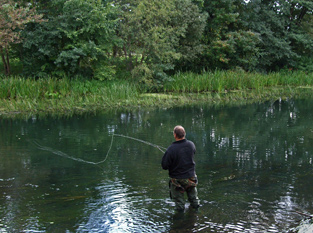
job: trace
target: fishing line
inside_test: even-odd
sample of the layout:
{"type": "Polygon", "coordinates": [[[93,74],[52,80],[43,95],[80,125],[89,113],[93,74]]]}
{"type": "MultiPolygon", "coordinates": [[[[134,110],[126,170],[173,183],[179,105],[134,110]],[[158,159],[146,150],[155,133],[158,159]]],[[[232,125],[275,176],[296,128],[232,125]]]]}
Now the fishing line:
{"type": "Polygon", "coordinates": [[[75,161],[81,162],[89,164],[97,165],[103,163],[107,160],[108,156],[113,144],[113,140],[114,134],[112,135],[111,144],[107,153],[104,160],[98,162],[94,162],[85,160],[68,155],[65,153],[61,151],[56,150],[52,148],[43,146],[38,143],[39,142],[34,141],[34,143],[37,147],[38,149],[50,152],[57,155],[70,159],[74,160],[75,161]]]}
{"type": "Polygon", "coordinates": [[[102,161],[96,162],[94,162],[78,158],[71,156],[61,151],[56,150],[52,148],[40,145],[37,141],[33,141],[37,148],[41,150],[47,151],[60,156],[63,157],[79,162],[81,162],[94,165],[98,165],[105,162],[107,159],[112,147],[114,139],[114,136],[117,136],[126,138],[138,141],[145,144],[149,145],[158,149],[162,152],[164,153],[165,148],[149,142],[139,139],[128,136],[123,135],[119,134],[113,134],[115,133],[112,134],[111,143],[109,149],[105,157],[102,161]]]}
{"type": "Polygon", "coordinates": [[[143,140],[132,137],[119,134],[114,134],[114,136],[117,136],[126,138],[138,141],[143,143],[149,145],[158,149],[163,153],[165,153],[166,148],[157,145],[143,140]]]}

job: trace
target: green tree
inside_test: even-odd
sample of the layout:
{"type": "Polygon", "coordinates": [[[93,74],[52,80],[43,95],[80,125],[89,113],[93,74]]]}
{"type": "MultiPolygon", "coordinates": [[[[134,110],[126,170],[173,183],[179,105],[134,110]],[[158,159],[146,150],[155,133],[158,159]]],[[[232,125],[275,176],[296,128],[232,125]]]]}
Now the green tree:
{"type": "Polygon", "coordinates": [[[194,57],[199,50],[199,43],[205,23],[206,15],[200,13],[199,8],[189,0],[175,0],[173,1],[159,0],[152,1],[148,0],[136,0],[129,4],[124,4],[121,24],[118,32],[123,40],[122,52],[125,58],[128,69],[132,71],[133,76],[139,81],[152,86],[158,81],[162,82],[162,78],[166,77],[165,72],[174,68],[175,62],[183,58],[186,59],[194,57]]]}
{"type": "Polygon", "coordinates": [[[309,72],[313,72],[313,2],[305,0],[303,1],[295,1],[291,2],[290,6],[290,10],[291,18],[294,23],[293,30],[294,33],[293,36],[295,38],[291,38],[293,48],[295,52],[299,55],[299,59],[295,60],[296,64],[293,68],[303,70],[309,72]]]}
{"type": "Polygon", "coordinates": [[[2,60],[4,67],[4,73],[8,76],[11,72],[9,55],[12,44],[20,43],[22,40],[21,33],[20,33],[23,28],[25,28],[26,24],[30,22],[42,22],[42,15],[36,14],[35,8],[25,7],[21,6],[19,3],[12,0],[0,0],[0,52],[2,60]]]}
{"type": "Polygon", "coordinates": [[[232,1],[234,0],[204,0],[203,10],[209,14],[209,17],[203,37],[203,43],[205,44],[205,48],[204,52],[197,62],[200,67],[211,69],[230,69],[238,67],[248,70],[252,70],[256,66],[257,60],[259,39],[258,35],[245,26],[240,14],[245,11],[245,2],[241,0],[232,1]]]}
{"type": "Polygon", "coordinates": [[[184,70],[190,70],[194,67],[194,63],[198,58],[205,48],[204,44],[202,43],[202,39],[205,28],[207,22],[208,16],[205,12],[201,12],[201,9],[197,5],[201,6],[203,5],[203,0],[195,0],[196,5],[191,3],[192,2],[176,1],[176,8],[179,12],[174,20],[177,25],[183,23],[186,27],[183,35],[179,37],[179,43],[175,46],[175,50],[181,54],[181,58],[175,62],[175,70],[183,71],[184,70]]]}
{"type": "Polygon", "coordinates": [[[298,62],[302,57],[312,53],[312,40],[302,26],[302,22],[306,19],[306,14],[312,14],[313,5],[311,1],[287,1],[283,0],[279,1],[273,0],[251,0],[247,5],[244,17],[245,25],[252,31],[259,34],[261,42],[259,45],[260,49],[258,69],[261,70],[268,71],[279,70],[285,67],[290,68],[298,68],[298,62]]]}
{"type": "Polygon", "coordinates": [[[313,72],[313,54],[312,50],[313,46],[313,15],[311,14],[306,14],[301,22],[301,26],[302,28],[306,33],[309,42],[311,43],[307,43],[307,45],[303,47],[302,46],[297,50],[301,51],[301,49],[303,49],[301,58],[298,60],[296,69],[297,68],[308,72],[313,72]]]}
{"type": "Polygon", "coordinates": [[[25,71],[34,75],[42,76],[46,74],[63,75],[79,75],[93,76],[100,79],[104,79],[111,78],[114,73],[114,68],[109,65],[109,57],[116,39],[115,34],[115,29],[117,24],[117,20],[111,17],[116,8],[110,4],[104,4],[100,1],[96,0],[54,0],[52,4],[55,9],[51,8],[46,17],[50,20],[40,25],[37,24],[25,32],[26,41],[23,46],[24,56],[24,63],[26,67],[25,71]]]}

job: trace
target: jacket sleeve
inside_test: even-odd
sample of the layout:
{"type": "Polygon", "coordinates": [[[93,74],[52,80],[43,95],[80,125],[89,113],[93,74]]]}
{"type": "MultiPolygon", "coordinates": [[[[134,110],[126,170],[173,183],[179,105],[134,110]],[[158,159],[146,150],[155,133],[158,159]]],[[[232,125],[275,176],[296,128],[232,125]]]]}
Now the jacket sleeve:
{"type": "Polygon", "coordinates": [[[170,169],[169,168],[169,156],[168,149],[163,156],[161,164],[163,169],[166,170],[170,169]]]}

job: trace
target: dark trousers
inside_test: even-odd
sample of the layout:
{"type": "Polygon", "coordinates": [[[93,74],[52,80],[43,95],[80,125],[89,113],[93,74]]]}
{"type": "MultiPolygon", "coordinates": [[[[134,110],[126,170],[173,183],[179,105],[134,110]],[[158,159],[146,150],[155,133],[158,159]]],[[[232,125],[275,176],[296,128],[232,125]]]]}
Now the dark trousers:
{"type": "Polygon", "coordinates": [[[192,187],[188,188],[185,192],[181,192],[181,190],[177,189],[177,187],[171,183],[170,182],[170,187],[171,197],[175,203],[175,206],[176,210],[181,211],[183,211],[185,208],[185,200],[184,193],[187,193],[188,201],[190,202],[190,206],[196,209],[199,207],[200,201],[198,197],[197,187],[192,187]]]}

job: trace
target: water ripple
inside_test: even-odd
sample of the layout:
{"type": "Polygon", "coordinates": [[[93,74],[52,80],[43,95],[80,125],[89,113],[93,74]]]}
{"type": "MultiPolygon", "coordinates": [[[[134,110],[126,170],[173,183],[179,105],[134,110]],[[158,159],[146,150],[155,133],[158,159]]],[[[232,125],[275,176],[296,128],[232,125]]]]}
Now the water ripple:
{"type": "MultiPolygon", "coordinates": [[[[108,184],[102,185],[97,188],[100,193],[100,198],[89,200],[86,208],[85,209],[85,218],[79,225],[77,231],[80,232],[109,232],[113,233],[118,232],[148,232],[152,231],[165,232],[165,227],[159,227],[164,225],[164,221],[159,217],[160,209],[148,209],[149,206],[156,206],[160,207],[160,205],[163,200],[157,200],[150,198],[146,198],[136,191],[131,191],[131,187],[124,184],[120,181],[116,181],[108,184]],[[161,222],[157,222],[159,218],[161,222]]],[[[164,214],[163,210],[162,214],[164,214]]]]}

